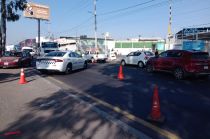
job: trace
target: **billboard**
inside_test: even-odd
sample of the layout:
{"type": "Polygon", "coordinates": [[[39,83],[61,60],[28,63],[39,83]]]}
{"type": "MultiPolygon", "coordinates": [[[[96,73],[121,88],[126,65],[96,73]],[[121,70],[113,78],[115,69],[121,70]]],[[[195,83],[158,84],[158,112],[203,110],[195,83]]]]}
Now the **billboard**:
{"type": "Polygon", "coordinates": [[[198,40],[196,41],[183,41],[183,50],[195,50],[204,51],[205,49],[205,42],[203,41],[198,40]]]}
{"type": "Polygon", "coordinates": [[[24,13],[24,16],[28,18],[31,18],[45,20],[49,20],[50,12],[49,8],[48,6],[32,3],[27,3],[27,6],[23,13],[24,13]]]}

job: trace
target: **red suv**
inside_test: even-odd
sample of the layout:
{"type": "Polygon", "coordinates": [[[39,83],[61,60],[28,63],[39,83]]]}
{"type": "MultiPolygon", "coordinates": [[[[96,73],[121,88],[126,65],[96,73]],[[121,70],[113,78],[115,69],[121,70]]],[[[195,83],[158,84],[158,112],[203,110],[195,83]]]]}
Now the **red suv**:
{"type": "Polygon", "coordinates": [[[176,79],[182,79],[187,76],[190,75],[198,75],[208,77],[209,74],[210,76],[210,60],[208,52],[195,51],[181,50],[169,50],[159,54],[159,55],[153,58],[150,58],[148,62],[147,61],[146,69],[148,72],[157,71],[165,71],[173,73],[176,79]]]}

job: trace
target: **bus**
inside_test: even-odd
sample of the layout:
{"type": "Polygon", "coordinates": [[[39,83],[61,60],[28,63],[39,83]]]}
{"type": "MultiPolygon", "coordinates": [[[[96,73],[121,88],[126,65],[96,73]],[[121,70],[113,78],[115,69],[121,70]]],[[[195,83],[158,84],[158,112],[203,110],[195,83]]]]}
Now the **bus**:
{"type": "Polygon", "coordinates": [[[57,51],[59,48],[59,46],[57,42],[42,42],[41,46],[40,47],[40,53],[39,51],[40,56],[43,56],[52,51],[57,51]]]}

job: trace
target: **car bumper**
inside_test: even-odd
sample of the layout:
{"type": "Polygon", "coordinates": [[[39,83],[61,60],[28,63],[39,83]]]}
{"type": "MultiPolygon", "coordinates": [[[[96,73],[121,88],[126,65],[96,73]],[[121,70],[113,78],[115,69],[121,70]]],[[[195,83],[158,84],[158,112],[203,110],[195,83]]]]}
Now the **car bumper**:
{"type": "Polygon", "coordinates": [[[64,72],[65,70],[62,65],[55,65],[57,64],[53,65],[49,65],[36,63],[36,69],[41,71],[42,70],[49,71],[53,71],[64,72]]]}
{"type": "Polygon", "coordinates": [[[106,61],[108,59],[106,58],[98,58],[95,60],[100,61],[106,61]]]}
{"type": "Polygon", "coordinates": [[[18,62],[0,62],[0,67],[2,68],[6,68],[19,67],[19,66],[18,62]]]}

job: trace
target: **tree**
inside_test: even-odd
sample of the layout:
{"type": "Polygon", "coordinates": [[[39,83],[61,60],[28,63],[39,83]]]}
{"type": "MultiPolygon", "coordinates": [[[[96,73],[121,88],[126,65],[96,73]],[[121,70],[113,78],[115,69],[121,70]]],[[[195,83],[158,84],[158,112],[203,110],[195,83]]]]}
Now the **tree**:
{"type": "Polygon", "coordinates": [[[5,52],[6,38],[6,24],[8,20],[10,23],[10,21],[14,22],[18,20],[19,20],[20,16],[18,13],[18,11],[22,11],[26,8],[26,4],[27,0],[0,0],[1,8],[0,12],[1,14],[0,19],[1,17],[0,24],[0,54],[3,54],[5,52]]]}

